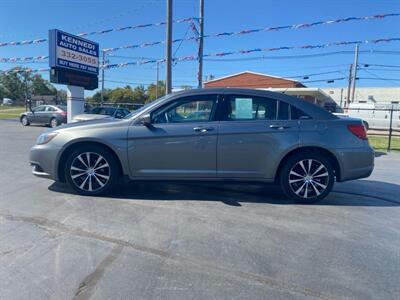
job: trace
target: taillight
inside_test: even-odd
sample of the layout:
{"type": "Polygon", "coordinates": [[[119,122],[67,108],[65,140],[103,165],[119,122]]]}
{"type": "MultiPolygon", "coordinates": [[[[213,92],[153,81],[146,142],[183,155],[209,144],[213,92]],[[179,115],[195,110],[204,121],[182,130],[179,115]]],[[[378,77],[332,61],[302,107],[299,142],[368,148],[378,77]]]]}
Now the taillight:
{"type": "Polygon", "coordinates": [[[351,133],[358,137],[358,138],[363,139],[367,139],[367,135],[366,130],[363,124],[351,124],[347,126],[347,127],[351,133]]]}
{"type": "Polygon", "coordinates": [[[64,111],[59,114],[62,116],[67,116],[67,112],[64,111]]]}

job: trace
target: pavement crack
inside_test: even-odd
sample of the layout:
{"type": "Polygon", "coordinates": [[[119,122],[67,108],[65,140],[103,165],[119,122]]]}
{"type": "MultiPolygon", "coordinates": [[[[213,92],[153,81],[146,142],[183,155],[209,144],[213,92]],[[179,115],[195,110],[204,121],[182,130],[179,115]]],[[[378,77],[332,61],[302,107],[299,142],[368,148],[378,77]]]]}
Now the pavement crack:
{"type": "Polygon", "coordinates": [[[224,276],[229,276],[260,283],[270,288],[281,290],[294,294],[298,294],[321,299],[338,299],[333,295],[324,293],[317,290],[300,286],[271,277],[267,275],[241,271],[221,266],[194,258],[174,255],[170,252],[143,246],[127,241],[120,239],[109,237],[78,228],[72,228],[62,223],[44,218],[38,217],[20,216],[16,216],[9,214],[0,213],[0,216],[10,221],[25,222],[35,225],[44,230],[53,230],[81,237],[94,239],[116,245],[112,252],[100,263],[96,270],[87,276],[80,284],[75,294],[74,299],[89,299],[93,290],[96,286],[96,284],[102,277],[106,268],[118,257],[123,248],[131,249],[164,258],[170,259],[178,263],[185,263],[190,264],[199,269],[202,269],[208,272],[218,273],[224,276]]]}
{"type": "Polygon", "coordinates": [[[104,258],[99,264],[94,271],[87,275],[81,282],[72,299],[75,300],[83,300],[90,299],[94,291],[97,284],[104,275],[107,268],[118,258],[122,251],[124,247],[119,244],[112,249],[111,253],[104,258]]]}

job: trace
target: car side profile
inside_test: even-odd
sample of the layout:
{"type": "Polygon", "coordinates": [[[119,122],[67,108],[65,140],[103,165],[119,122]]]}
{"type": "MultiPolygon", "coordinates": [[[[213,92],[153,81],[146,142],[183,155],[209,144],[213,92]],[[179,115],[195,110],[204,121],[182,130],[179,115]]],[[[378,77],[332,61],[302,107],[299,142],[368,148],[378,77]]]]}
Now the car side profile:
{"type": "Polygon", "coordinates": [[[303,100],[282,94],[267,91],[244,89],[219,88],[215,89],[200,89],[174,93],[159,99],[128,115],[123,119],[104,119],[70,124],[42,134],[29,154],[34,175],[68,183],[78,194],[95,195],[111,191],[123,175],[132,180],[175,180],[267,182],[279,183],[287,196],[299,202],[312,202],[322,199],[328,195],[335,181],[344,181],[370,176],[374,165],[374,152],[368,142],[364,126],[359,119],[339,118],[319,107],[303,100]]]}
{"type": "Polygon", "coordinates": [[[21,113],[20,117],[20,121],[23,126],[27,126],[32,123],[39,124],[48,125],[53,128],[58,126],[64,123],[67,123],[67,107],[62,105],[40,105],[27,112],[21,113]]]}

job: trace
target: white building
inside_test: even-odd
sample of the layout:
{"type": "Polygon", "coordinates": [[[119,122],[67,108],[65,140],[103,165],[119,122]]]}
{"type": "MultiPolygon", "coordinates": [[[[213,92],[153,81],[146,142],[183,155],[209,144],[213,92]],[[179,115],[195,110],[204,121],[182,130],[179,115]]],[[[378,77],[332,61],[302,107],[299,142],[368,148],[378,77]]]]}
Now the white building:
{"type": "MultiPolygon", "coordinates": [[[[354,103],[385,103],[400,104],[400,87],[356,87],[354,99],[354,103]]],[[[330,96],[339,106],[344,107],[344,105],[347,100],[347,88],[321,88],[324,92],[330,96]]]]}

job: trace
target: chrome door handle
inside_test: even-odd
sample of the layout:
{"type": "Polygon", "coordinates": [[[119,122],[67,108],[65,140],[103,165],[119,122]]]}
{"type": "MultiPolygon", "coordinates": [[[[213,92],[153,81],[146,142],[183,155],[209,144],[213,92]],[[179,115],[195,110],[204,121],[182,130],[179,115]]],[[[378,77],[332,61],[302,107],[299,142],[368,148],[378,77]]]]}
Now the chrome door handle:
{"type": "Polygon", "coordinates": [[[214,128],[212,127],[206,127],[200,126],[198,127],[194,127],[193,130],[197,132],[205,132],[214,130],[214,128]]]}
{"type": "Polygon", "coordinates": [[[273,129],[281,130],[290,128],[290,126],[281,125],[277,125],[274,124],[269,126],[272,130],[273,129]]]}

